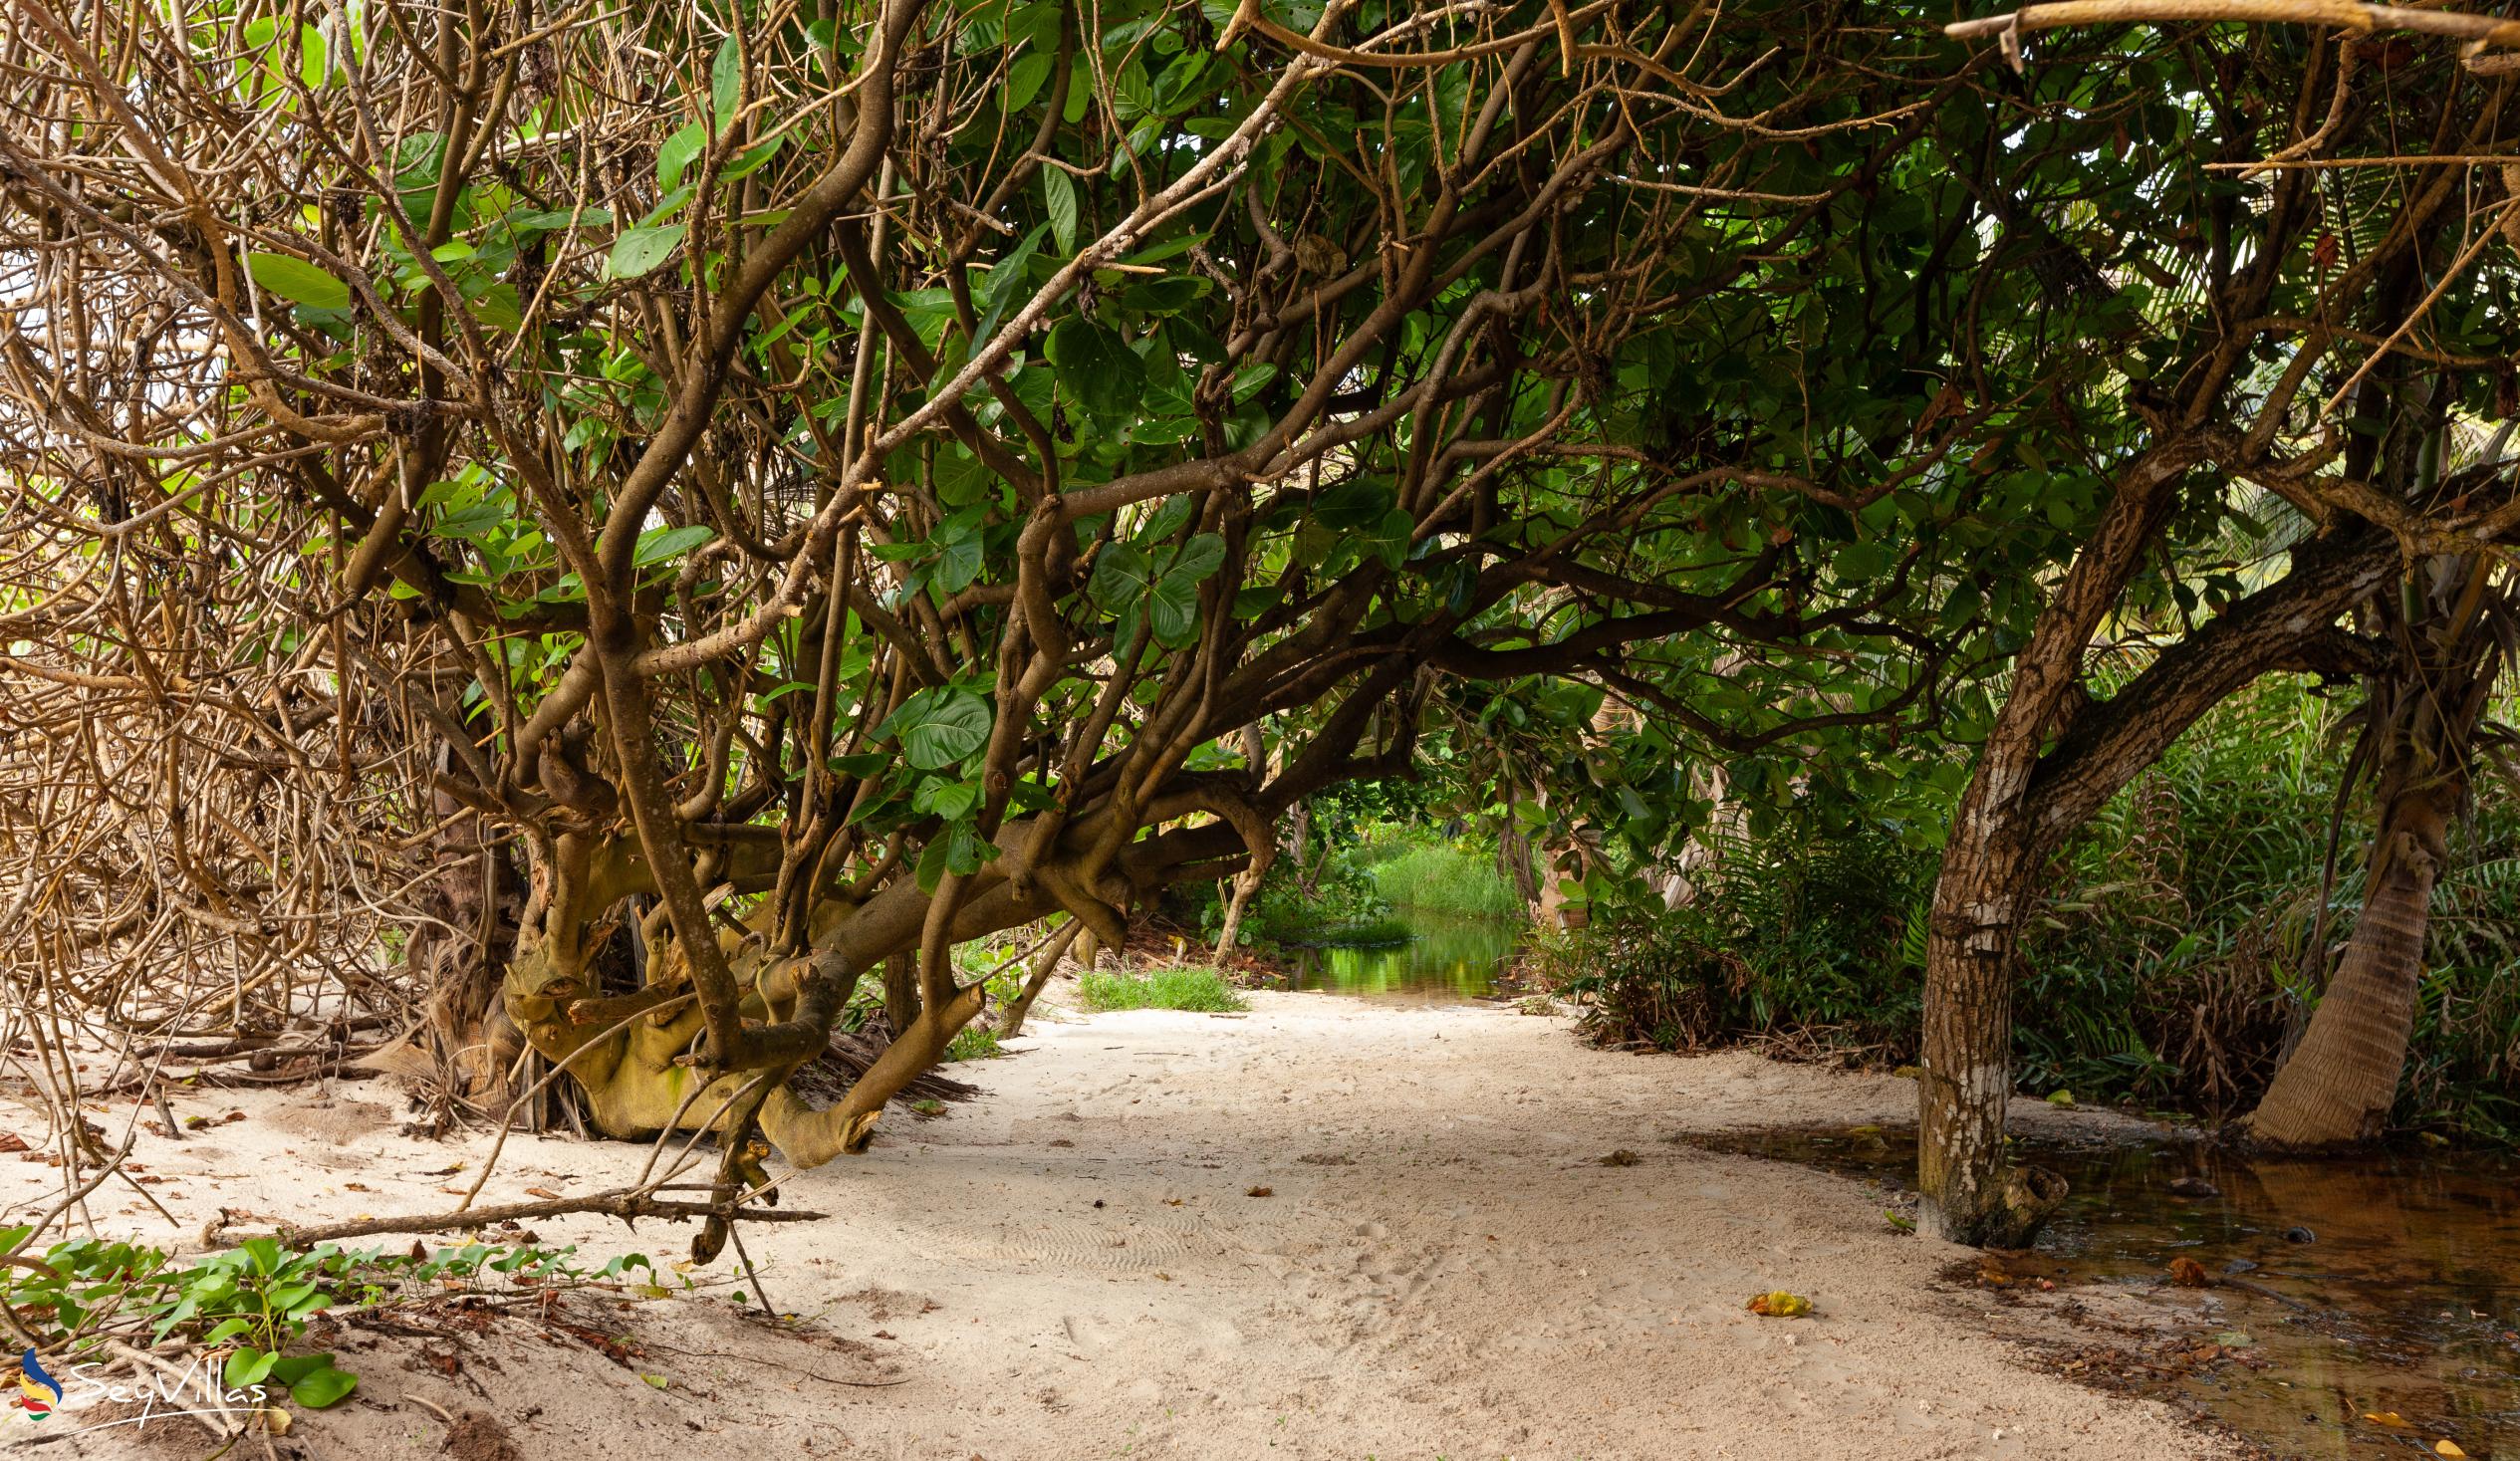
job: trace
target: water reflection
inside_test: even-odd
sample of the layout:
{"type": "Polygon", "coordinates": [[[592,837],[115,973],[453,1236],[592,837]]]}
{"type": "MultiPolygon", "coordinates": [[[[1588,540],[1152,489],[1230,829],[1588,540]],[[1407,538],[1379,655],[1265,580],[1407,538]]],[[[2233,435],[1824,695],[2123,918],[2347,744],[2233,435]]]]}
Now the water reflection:
{"type": "Polygon", "coordinates": [[[1501,972],[1511,964],[1522,926],[1502,921],[1464,919],[1446,915],[1417,915],[1404,905],[1396,911],[1416,933],[1404,942],[1380,947],[1303,949],[1286,986],[1289,990],[1320,991],[1420,1003],[1456,1003],[1490,995],[1501,972]]]}
{"type": "MultiPolygon", "coordinates": [[[[2470,1456],[2520,1458],[2520,1160],[2492,1153],[2396,1153],[2318,1161],[2249,1160],[2194,1144],[2080,1147],[2025,1144],[2025,1158],[2066,1174],[2075,1191],[2042,1242],[2043,1273],[2056,1281],[2156,1291],[2171,1260],[2191,1256],[2211,1274],[2261,1286],[2308,1307],[2299,1312],[2242,1289],[2221,1290],[2219,1323],[2246,1334],[2255,1364],[2214,1366],[2175,1375],[2159,1384],[2283,1456],[2343,1457],[2423,1452],[2444,1437],[2470,1456]],[[2172,1194],[2171,1181],[2202,1176],[2219,1191],[2201,1199],[2172,1194]]],[[[1807,1162],[1904,1187],[1913,1168],[1913,1133],[1793,1133],[1710,1140],[1709,1146],[1807,1162]]]]}

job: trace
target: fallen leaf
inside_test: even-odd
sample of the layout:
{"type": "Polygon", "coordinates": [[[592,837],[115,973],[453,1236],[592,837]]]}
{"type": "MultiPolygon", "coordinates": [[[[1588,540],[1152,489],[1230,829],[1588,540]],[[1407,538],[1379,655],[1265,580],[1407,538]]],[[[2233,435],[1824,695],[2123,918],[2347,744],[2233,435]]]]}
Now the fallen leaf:
{"type": "Polygon", "coordinates": [[[2172,1261],[2167,1271],[2174,1286],[2187,1288],[2201,1288],[2209,1286],[2209,1278],[2201,1264],[2191,1257],[2181,1256],[2172,1261]]]}
{"type": "Polygon", "coordinates": [[[1807,1316],[1813,1308],[1807,1298],[1780,1290],[1754,1297],[1745,1306],[1751,1313],[1765,1317],[1789,1318],[1807,1316]]]}
{"type": "Polygon", "coordinates": [[[2052,1104],[2060,1107],[2069,1108],[2076,1106],[2076,1099],[2070,1090],[2061,1090],[2050,1095],[2046,1099],[2052,1104]]]}
{"type": "Polygon", "coordinates": [[[659,1390],[668,1389],[669,1382],[667,1378],[660,1375],[648,1373],[641,1373],[640,1378],[649,1385],[659,1390]]]}
{"type": "Polygon", "coordinates": [[[2386,1426],[2403,1428],[2407,1424],[2399,1413],[2392,1411],[2390,1412],[2365,1412],[2362,1418],[2386,1426]]]}
{"type": "Polygon", "coordinates": [[[528,1195],[549,1200],[560,1200],[563,1194],[551,1189],[540,1186],[534,1186],[524,1189],[528,1195]]]}
{"type": "Polygon", "coordinates": [[[2463,1457],[2467,1454],[2451,1440],[2444,1438],[2436,1441],[2433,1448],[2436,1453],[2445,1457],[2463,1457]]]}
{"type": "Polygon", "coordinates": [[[346,1190],[365,1193],[377,1190],[366,1184],[355,1181],[348,1181],[343,1184],[346,1190]]]}
{"type": "Polygon", "coordinates": [[[260,1412],[266,1432],[272,1435],[286,1436],[289,1432],[293,1420],[289,1411],[275,1407],[265,1407],[260,1412]]]}
{"type": "Polygon", "coordinates": [[[1266,1198],[1274,1195],[1272,1187],[1264,1185],[1256,1185],[1247,1189],[1246,1195],[1255,1198],[1266,1198]]]}

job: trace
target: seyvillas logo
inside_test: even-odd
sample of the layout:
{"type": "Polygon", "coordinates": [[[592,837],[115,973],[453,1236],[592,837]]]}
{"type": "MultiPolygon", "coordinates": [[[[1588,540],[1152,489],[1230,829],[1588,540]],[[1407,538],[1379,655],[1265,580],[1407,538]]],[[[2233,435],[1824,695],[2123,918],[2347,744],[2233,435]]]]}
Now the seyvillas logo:
{"type": "Polygon", "coordinates": [[[34,1350],[30,1348],[23,1353],[20,1362],[21,1375],[19,1382],[20,1394],[11,1402],[34,1420],[46,1420],[59,1406],[63,1397],[63,1388],[43,1366],[34,1350]]]}
{"type": "MultiPolygon", "coordinates": [[[[150,1373],[146,1382],[114,1382],[101,1376],[102,1362],[65,1365],[63,1375],[73,1390],[66,1394],[64,1380],[56,1378],[30,1348],[19,1358],[19,1393],[10,1404],[32,1421],[44,1421],[58,1414],[70,1418],[74,1428],[60,1434],[72,1436],[126,1426],[142,1427],[152,1420],[189,1415],[219,1415],[237,1408],[262,1409],[271,1393],[262,1383],[229,1388],[218,1380],[219,1354],[198,1355],[179,1370],[169,1369],[150,1373]],[[125,1409],[136,1405],[139,1412],[86,1425],[76,1424],[86,1409],[103,1402],[125,1409]]],[[[305,1357],[298,1364],[329,1363],[329,1356],[305,1357]]]]}

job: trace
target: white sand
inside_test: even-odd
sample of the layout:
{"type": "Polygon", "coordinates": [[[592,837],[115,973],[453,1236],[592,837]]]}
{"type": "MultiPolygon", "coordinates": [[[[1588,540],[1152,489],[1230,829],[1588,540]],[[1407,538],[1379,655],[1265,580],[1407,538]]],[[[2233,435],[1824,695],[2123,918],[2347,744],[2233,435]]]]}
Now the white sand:
{"type": "MultiPolygon", "coordinates": [[[[868,1347],[850,1354],[810,1347],[681,1301],[620,1316],[624,1330],[709,1355],[652,1351],[633,1369],[498,1329],[450,1379],[390,1345],[348,1355],[363,1391],[337,1411],[303,1417],[291,1441],[336,1461],[442,1454],[447,1428],[407,1395],[502,1416],[519,1457],[855,1456],[999,1461],[1071,1458],[1667,1458],[2184,1457],[2224,1453],[2160,1406],[2105,1397],[2029,1369],[1933,1274],[1962,1251],[1890,1232],[1865,1186],[1798,1168],[1671,1145],[1675,1131],[1911,1119],[1910,1083],[1767,1063],[1754,1057],[1642,1058],[1588,1051],[1556,1019],[1364,1003],[1334,996],[1259,994],[1247,1019],[1150,1012],[1041,1020],[1009,1059],[957,1069],[989,1093],[939,1121],[889,1114],[876,1150],[789,1180],[790,1202],[834,1214],[821,1224],[746,1229],[773,1300],[868,1347]],[[1778,1287],[1812,1297],[1815,1318],[1780,1322],[1744,1313],[1747,1297],[1778,1287]],[[812,1377],[882,1378],[905,1383],[853,1389],[812,1377]],[[1600,1164],[1617,1147],[1639,1154],[1633,1167],[1600,1164]]],[[[178,1111],[251,1115],[178,1144],[143,1136],[137,1157],[188,1228],[221,1206],[303,1221],[443,1208],[471,1177],[426,1174],[487,1152],[487,1136],[437,1143],[403,1137],[381,1082],[178,1100],[178,1111]]],[[[636,1170],[635,1147],[516,1137],[482,1201],[521,1201],[528,1186],[592,1192],[636,1170]]],[[[536,1223],[544,1240],[680,1258],[691,1229],[576,1219],[536,1223]]],[[[200,1436],[157,1422],[146,1441],[76,1441],[51,1455],[198,1454],[200,1436]]],[[[172,1241],[163,1218],[105,1203],[99,1219],[159,1243],[172,1241]]],[[[2049,1126],[2115,1119],[2025,1103],[2024,1121],[2049,1126]]]]}

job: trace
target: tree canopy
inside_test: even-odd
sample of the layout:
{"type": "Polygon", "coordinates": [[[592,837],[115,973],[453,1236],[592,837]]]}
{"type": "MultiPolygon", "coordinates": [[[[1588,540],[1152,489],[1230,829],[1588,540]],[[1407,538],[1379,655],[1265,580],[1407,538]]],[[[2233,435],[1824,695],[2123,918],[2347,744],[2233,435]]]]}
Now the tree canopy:
{"type": "Polygon", "coordinates": [[[1129,909],[1167,883],[1265,862],[1291,806],[1343,780],[1408,775],[1441,737],[1476,781],[1554,789],[1546,815],[1665,859],[1712,809],[1690,768],[1721,765],[1731,797],[1776,803],[1814,775],[1874,798],[1966,787],[1932,930],[1952,1000],[1927,1064],[1974,1106],[1936,1139],[1983,1178],[1996,1158],[1975,1052],[1998,1049],[2019,889],[2061,838],[2223,694],[2278,664],[2353,674],[2380,652],[2339,620],[2412,555],[2476,551],[2520,520],[2471,427],[2510,410],[2508,283],[2501,81],[2468,75],[2448,46],[2277,27],[2113,25],[1982,44],[1903,4],[1064,4],[1054,0],[330,7],[234,0],[123,9],[24,0],[0,157],[13,323],[5,342],[13,882],[49,977],[112,1019],[188,1026],[286,1017],[313,989],[364,1019],[424,1025],[450,1090],[494,1101],[526,1054],[567,1067],[605,1130],[761,1123],[801,1163],[844,1151],[981,1004],[947,957],[956,940],[1053,917],[1120,943],[1129,909]],[[837,1107],[810,1111],[778,1080],[818,1052],[861,974],[915,954],[919,1016],[837,1107]],[[378,921],[412,930],[400,981],[370,968],[378,921]]]}

